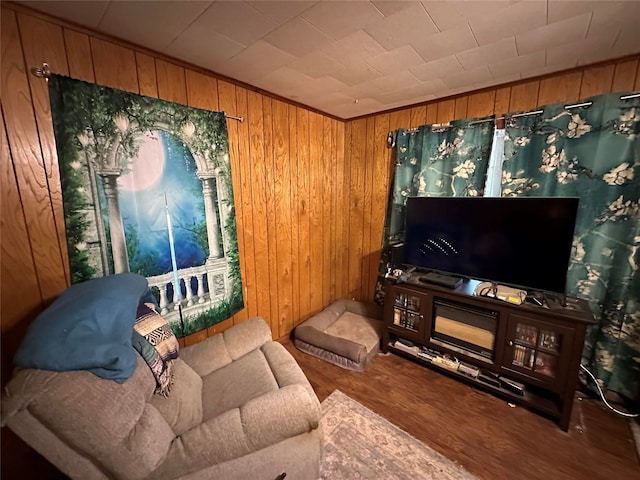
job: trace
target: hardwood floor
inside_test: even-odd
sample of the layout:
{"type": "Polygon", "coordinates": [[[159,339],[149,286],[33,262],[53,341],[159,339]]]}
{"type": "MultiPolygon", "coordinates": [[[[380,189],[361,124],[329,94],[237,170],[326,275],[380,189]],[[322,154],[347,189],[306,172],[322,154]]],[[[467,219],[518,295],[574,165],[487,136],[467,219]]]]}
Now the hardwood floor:
{"type": "Polygon", "coordinates": [[[521,407],[512,407],[504,400],[393,354],[378,354],[363,372],[350,372],[297,350],[289,338],[280,340],[296,359],[309,379],[321,401],[337,388],[452,460],[457,462],[481,479],[531,479],[558,480],[581,479],[640,479],[640,465],[628,420],[611,412],[596,399],[577,393],[569,432],[563,432],[555,422],[521,407]]]}

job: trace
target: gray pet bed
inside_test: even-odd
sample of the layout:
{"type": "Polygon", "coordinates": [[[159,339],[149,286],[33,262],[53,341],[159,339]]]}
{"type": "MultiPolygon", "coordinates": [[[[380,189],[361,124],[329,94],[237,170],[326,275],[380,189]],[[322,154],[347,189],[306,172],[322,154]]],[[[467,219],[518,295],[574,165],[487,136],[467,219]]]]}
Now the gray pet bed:
{"type": "Polygon", "coordinates": [[[359,371],[363,370],[379,349],[382,330],[382,310],[380,306],[374,304],[342,299],[336,301],[321,312],[302,323],[294,331],[294,344],[299,350],[322,359],[346,369],[359,371]]]}

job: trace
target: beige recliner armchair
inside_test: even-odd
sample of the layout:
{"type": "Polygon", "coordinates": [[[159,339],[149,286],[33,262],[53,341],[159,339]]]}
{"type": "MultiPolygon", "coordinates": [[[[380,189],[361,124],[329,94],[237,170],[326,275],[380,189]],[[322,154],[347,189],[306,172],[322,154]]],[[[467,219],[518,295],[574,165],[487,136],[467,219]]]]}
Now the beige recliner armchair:
{"type": "Polygon", "coordinates": [[[2,400],[2,422],[64,473],[73,478],[84,479],[265,479],[272,480],[283,473],[293,479],[318,479],[322,452],[322,432],[319,426],[320,404],[307,379],[291,355],[279,343],[272,341],[270,329],[261,317],[248,320],[200,343],[180,350],[180,357],[174,361],[174,384],[168,397],[153,394],[157,383],[146,363],[140,358],[133,376],[123,383],[101,378],[87,371],[57,372],[33,369],[19,369],[6,387],[2,400]]]}

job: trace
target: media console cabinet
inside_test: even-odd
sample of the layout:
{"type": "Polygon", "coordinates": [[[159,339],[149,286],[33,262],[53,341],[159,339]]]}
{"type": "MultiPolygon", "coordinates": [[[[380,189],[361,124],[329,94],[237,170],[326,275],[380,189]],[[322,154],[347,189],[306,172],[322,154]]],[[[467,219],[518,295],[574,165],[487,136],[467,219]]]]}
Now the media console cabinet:
{"type": "Polygon", "coordinates": [[[549,299],[541,306],[528,303],[516,305],[492,298],[472,295],[478,281],[466,280],[454,289],[423,282],[420,275],[414,275],[405,283],[397,283],[389,278],[386,282],[382,352],[391,351],[531,409],[554,419],[564,431],[568,430],[577,382],[580,359],[587,327],[595,322],[587,301],[568,297],[565,303],[557,299],[549,299]]]}

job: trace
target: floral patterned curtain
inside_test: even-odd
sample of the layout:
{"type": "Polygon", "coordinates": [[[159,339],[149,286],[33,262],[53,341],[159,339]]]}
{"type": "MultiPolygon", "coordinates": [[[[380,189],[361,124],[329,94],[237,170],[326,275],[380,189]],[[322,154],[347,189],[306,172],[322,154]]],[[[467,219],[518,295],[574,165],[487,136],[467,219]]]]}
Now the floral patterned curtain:
{"type": "MultiPolygon", "coordinates": [[[[626,399],[640,403],[640,278],[638,274],[640,238],[640,141],[640,101],[638,97],[624,100],[624,95],[612,94],[590,98],[591,106],[566,109],[563,104],[544,106],[542,114],[508,119],[506,130],[502,185],[502,196],[568,196],[581,198],[575,231],[573,252],[568,274],[567,294],[589,300],[597,322],[589,331],[583,352],[583,364],[594,374],[602,388],[617,392],[626,399]]],[[[583,376],[584,383],[595,390],[592,381],[583,376]]]]}
{"type": "Polygon", "coordinates": [[[458,120],[446,125],[424,125],[414,130],[405,130],[401,129],[396,132],[396,167],[388,202],[379,275],[375,295],[375,302],[382,303],[384,295],[383,288],[384,276],[387,271],[387,264],[391,259],[391,245],[404,241],[404,223],[406,199],[410,196],[482,196],[485,183],[493,136],[494,124],[493,116],[478,120],[458,120]]]}

